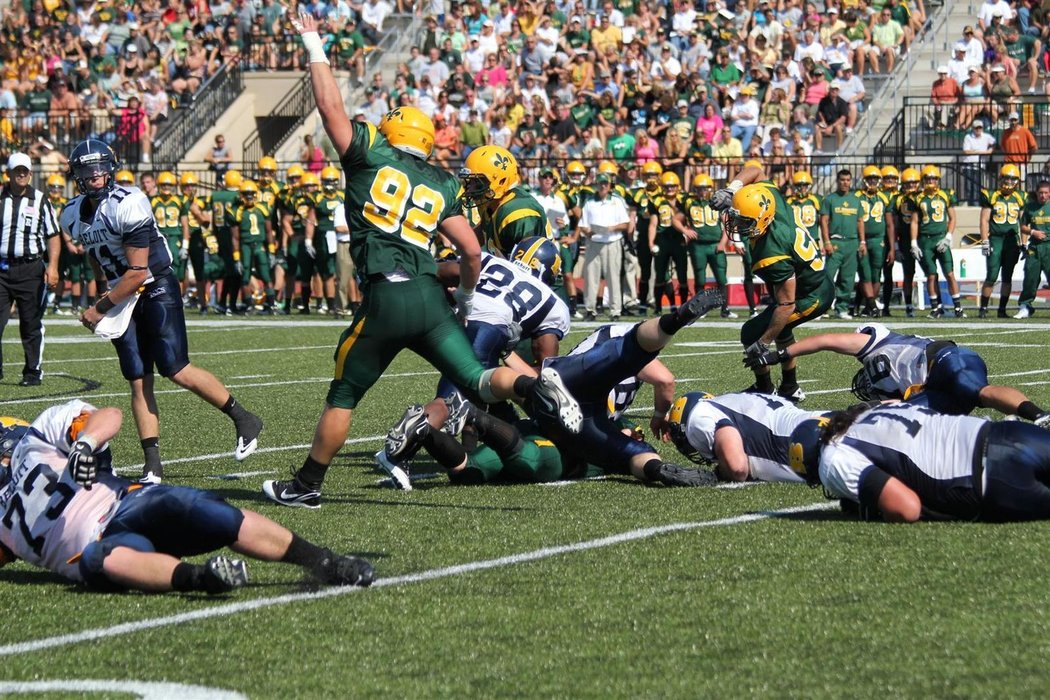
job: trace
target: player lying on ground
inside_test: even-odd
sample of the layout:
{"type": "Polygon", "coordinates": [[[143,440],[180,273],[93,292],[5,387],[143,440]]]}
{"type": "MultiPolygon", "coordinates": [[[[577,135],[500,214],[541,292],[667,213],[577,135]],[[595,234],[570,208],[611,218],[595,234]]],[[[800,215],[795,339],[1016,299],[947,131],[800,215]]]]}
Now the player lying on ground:
{"type": "Polygon", "coordinates": [[[1050,432],[1030,424],[1009,421],[992,422],[982,418],[943,415],[923,406],[903,402],[870,408],[864,404],[801,424],[792,435],[789,450],[791,465],[813,485],[822,485],[828,497],[842,499],[844,509],[866,520],[884,519],[891,522],[914,522],[921,519],[1013,521],[1050,518],[1050,432]]]}
{"type": "Polygon", "coordinates": [[[565,359],[587,367],[594,387],[587,390],[592,394],[606,387],[602,405],[583,404],[585,415],[594,410],[593,423],[584,422],[586,430],[582,435],[591,447],[610,440],[621,447],[618,459],[614,446],[598,454],[597,460],[584,450],[574,451],[550,441],[534,421],[514,421],[513,425],[477,409],[457,395],[449,398],[450,417],[444,429],[454,436],[466,427],[462,445],[435,430],[423,406],[410,406],[398,424],[389,432],[384,449],[375,456],[400,489],[412,489],[405,465],[419,447],[423,447],[447,470],[453,483],[532,482],[630,472],[640,479],[675,486],[703,485],[713,481],[709,473],[684,470],[675,465],[663,463],[645,470],[649,461],[656,458],[655,450],[643,441],[640,430],[623,416],[635,398],[641,382],[654,386],[654,412],[649,426],[659,438],[664,431],[666,414],[674,397],[675,382],[672,373],[655,356],[634,373],[620,374],[612,361],[622,349],[630,360],[638,354],[637,344],[648,346],[659,344],[660,318],[637,324],[603,325],[574,348],[565,359]],[[485,445],[475,448],[470,436],[474,430],[485,445]],[[624,449],[623,435],[635,442],[624,449]],[[605,419],[596,414],[604,410],[605,419]]]}
{"type": "Polygon", "coordinates": [[[873,323],[862,326],[854,333],[830,333],[809,337],[788,348],[775,351],[768,349],[760,355],[744,358],[748,366],[766,366],[825,350],[856,357],[863,365],[853,377],[852,392],[861,400],[913,398],[941,413],[967,415],[976,408],[992,408],[1002,413],[1016,415],[1042,426],[1050,424],[1050,415],[1032,402],[1021,392],[1011,387],[989,384],[986,364],[975,351],[948,341],[895,333],[882,324],[873,323]]]}
{"type": "Polygon", "coordinates": [[[119,408],[96,408],[77,399],[45,410],[31,425],[9,423],[0,434],[0,492],[0,564],[20,558],[97,590],[202,591],[211,594],[224,593],[248,583],[246,563],[220,554],[201,566],[181,561],[182,557],[199,555],[226,547],[255,559],[302,565],[319,583],[368,586],[374,579],[373,567],[363,559],[338,554],[312,544],[262,515],[232,506],[213,494],[193,488],[135,483],[112,474],[109,441],[119,433],[123,417],[119,408]]]}
{"type": "Polygon", "coordinates": [[[823,415],[821,412],[798,409],[790,400],[780,397],[751,393],[733,393],[716,396],[702,392],[690,392],[677,399],[669,412],[668,421],[671,440],[680,452],[694,461],[703,461],[716,464],[716,474],[724,481],[771,481],[802,482],[803,478],[793,470],[788,461],[787,447],[792,431],[804,421],[823,415]]]}

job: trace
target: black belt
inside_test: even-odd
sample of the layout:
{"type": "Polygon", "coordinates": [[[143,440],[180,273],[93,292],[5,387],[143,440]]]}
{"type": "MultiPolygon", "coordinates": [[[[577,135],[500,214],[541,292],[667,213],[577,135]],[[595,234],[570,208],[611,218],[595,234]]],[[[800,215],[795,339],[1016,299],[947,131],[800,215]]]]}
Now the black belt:
{"type": "Polygon", "coordinates": [[[0,262],[9,266],[14,266],[27,264],[42,261],[42,255],[34,255],[32,256],[27,256],[16,258],[0,258],[0,262]]]}

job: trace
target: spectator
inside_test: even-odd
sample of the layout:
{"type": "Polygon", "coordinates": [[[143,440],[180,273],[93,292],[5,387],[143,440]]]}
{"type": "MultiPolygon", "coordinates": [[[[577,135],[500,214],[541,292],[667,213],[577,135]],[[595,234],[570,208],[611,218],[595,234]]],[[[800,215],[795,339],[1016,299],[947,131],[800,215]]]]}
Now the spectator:
{"type": "Polygon", "coordinates": [[[587,240],[584,263],[586,320],[596,320],[597,299],[600,280],[604,277],[609,288],[610,316],[613,322],[618,321],[621,311],[620,274],[623,262],[621,240],[629,227],[630,217],[622,198],[610,196],[613,181],[608,174],[602,173],[595,178],[596,194],[583,205],[578,226],[578,234],[587,240]]]}
{"type": "Polygon", "coordinates": [[[65,78],[59,78],[54,83],[54,92],[51,99],[50,108],[50,129],[53,137],[65,140],[73,138],[77,131],[78,118],[82,110],[82,106],[76,94],[70,89],[70,85],[65,78]]]}
{"type": "Polygon", "coordinates": [[[988,87],[988,94],[991,99],[990,106],[991,115],[993,122],[997,121],[1003,112],[1008,113],[1014,109],[1015,99],[1020,96],[1020,90],[1015,80],[1007,74],[1006,67],[1000,64],[992,67],[991,72],[991,81],[988,87]]]}
{"type": "Polygon", "coordinates": [[[1027,174],[1027,165],[1030,161],[1032,155],[1036,152],[1038,145],[1032,132],[1024,125],[1020,123],[1020,115],[1014,110],[1008,116],[1009,127],[1002,132],[1000,139],[1000,146],[1005,155],[1004,162],[1017,164],[1021,171],[1021,183],[1024,184],[1027,174]]]}
{"type": "Polygon", "coordinates": [[[966,26],[963,31],[964,38],[959,42],[965,49],[965,54],[964,58],[970,63],[974,65],[981,65],[984,61],[984,54],[985,48],[984,44],[975,34],[973,26],[966,26]]]}
{"type": "Polygon", "coordinates": [[[711,176],[715,181],[728,182],[735,173],[738,167],[742,162],[744,152],[741,141],[733,137],[730,127],[726,126],[722,128],[720,140],[712,146],[712,159],[711,176]]]}
{"type": "Polygon", "coordinates": [[[714,143],[718,138],[724,125],[723,119],[713,104],[709,104],[705,107],[703,116],[698,119],[697,124],[697,130],[703,133],[708,143],[714,143]]]}
{"type": "Polygon", "coordinates": [[[817,110],[815,137],[815,144],[817,152],[823,152],[823,137],[833,134],[836,138],[837,145],[841,145],[844,138],[849,110],[847,103],[839,96],[841,86],[837,80],[831,83],[829,94],[821,100],[817,110]]]}
{"type": "Polygon", "coordinates": [[[958,43],[953,46],[953,57],[947,64],[948,74],[955,82],[961,86],[968,79],[970,67],[979,65],[968,60],[966,56],[966,45],[958,43]]]}
{"type": "Polygon", "coordinates": [[[460,161],[462,150],[459,128],[454,124],[448,121],[440,113],[434,115],[434,141],[433,154],[436,162],[444,168],[450,168],[452,161],[460,161]]]}
{"type": "Polygon", "coordinates": [[[931,116],[931,126],[940,129],[947,128],[952,117],[954,108],[959,102],[961,91],[960,87],[950,75],[947,65],[940,65],[938,69],[938,77],[931,86],[931,101],[934,105],[931,116]]]}
{"type": "Polygon", "coordinates": [[[960,87],[962,103],[958,110],[955,122],[955,129],[963,129],[982,113],[988,111],[990,107],[986,85],[978,66],[969,66],[968,71],[968,78],[960,87]]]}
{"type": "Polygon", "coordinates": [[[117,118],[116,134],[118,138],[117,146],[121,148],[121,160],[128,162],[150,163],[151,155],[151,145],[149,137],[151,130],[148,117],[141,105],[141,98],[137,95],[132,95],[128,100],[126,106],[113,112],[117,118]]]}
{"type": "MultiPolygon", "coordinates": [[[[460,137],[462,145],[462,158],[465,159],[469,156],[470,152],[479,147],[490,143],[490,132],[486,124],[480,120],[480,115],[477,109],[470,109],[467,113],[467,118],[460,128],[460,137]]],[[[534,136],[536,132],[532,132],[534,136]]]]}
{"type": "Polygon", "coordinates": [[[217,174],[217,179],[221,180],[222,176],[232,167],[232,156],[223,134],[217,134],[214,139],[214,145],[209,153],[205,155],[204,160],[209,164],[209,168],[217,174]]]}
{"type": "Polygon", "coordinates": [[[895,65],[895,59],[899,51],[904,38],[904,31],[900,24],[892,18],[892,9],[888,6],[884,6],[880,12],[877,19],[871,26],[872,43],[877,51],[868,54],[874,72],[880,72],[881,59],[886,58],[886,73],[892,73],[895,65]]]}
{"type": "Polygon", "coordinates": [[[965,200],[972,206],[977,206],[982,183],[982,174],[988,166],[988,158],[993,152],[997,142],[992,135],[985,132],[985,123],[979,119],[974,119],[970,132],[964,137],[963,146],[963,173],[965,200]]]}
{"type": "Polygon", "coordinates": [[[687,181],[686,186],[687,190],[692,188],[692,183],[701,175],[707,174],[712,159],[712,148],[703,131],[697,129],[693,134],[693,138],[689,144],[687,152],[687,181]]]}
{"type": "Polygon", "coordinates": [[[828,96],[830,89],[830,85],[823,71],[815,67],[807,73],[804,81],[802,102],[806,114],[810,117],[815,117],[820,104],[823,99],[828,96]]]}
{"type": "Polygon", "coordinates": [[[749,149],[758,125],[759,105],[753,98],[755,90],[751,85],[745,85],[740,89],[736,100],[731,110],[731,133],[734,138],[739,138],[745,151],[749,149]]]}
{"type": "Polygon", "coordinates": [[[640,166],[650,161],[657,160],[660,154],[656,141],[649,136],[649,132],[643,129],[638,129],[635,133],[635,145],[634,156],[636,164],[640,166]]]}
{"type": "Polygon", "coordinates": [[[307,134],[303,136],[303,146],[300,152],[300,161],[308,172],[319,174],[324,167],[325,159],[323,151],[319,146],[315,144],[311,134],[307,134]]]}
{"type": "Polygon", "coordinates": [[[856,66],[856,73],[858,77],[864,75],[865,64],[869,52],[872,48],[870,30],[866,21],[862,22],[856,10],[849,10],[842,16],[846,26],[844,32],[851,53],[851,57],[856,66]]]}
{"type": "Polygon", "coordinates": [[[579,137],[579,133],[570,113],[568,105],[559,105],[556,117],[548,126],[547,136],[552,142],[560,144],[571,150],[578,150],[577,142],[579,137]]]}
{"type": "Polygon", "coordinates": [[[384,0],[367,0],[360,8],[360,30],[363,36],[372,44],[378,44],[383,30],[383,23],[385,19],[391,12],[391,6],[384,0]]]}
{"type": "Polygon", "coordinates": [[[762,108],[760,119],[760,123],[764,125],[787,125],[791,122],[792,107],[791,103],[784,91],[780,88],[772,89],[772,97],[762,108]]]}
{"type": "Polygon", "coordinates": [[[628,124],[623,120],[618,120],[615,125],[615,135],[607,141],[606,149],[613,159],[622,164],[633,161],[636,142],[636,137],[627,131],[628,124]]]}
{"type": "Polygon", "coordinates": [[[1029,94],[1035,94],[1040,77],[1039,69],[1037,63],[1037,58],[1042,52],[1042,43],[1036,38],[1028,34],[1022,34],[1016,25],[1011,24],[1006,27],[1003,39],[1007,55],[1017,62],[1018,67],[1024,67],[1027,71],[1030,83],[1028,90],[1029,94]]]}

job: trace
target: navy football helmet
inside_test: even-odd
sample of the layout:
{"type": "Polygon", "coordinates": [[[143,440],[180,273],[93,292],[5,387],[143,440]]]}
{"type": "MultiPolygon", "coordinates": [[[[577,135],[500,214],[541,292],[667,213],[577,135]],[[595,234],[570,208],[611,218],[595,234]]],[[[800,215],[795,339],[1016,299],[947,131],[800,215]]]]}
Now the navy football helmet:
{"type": "Polygon", "coordinates": [[[852,380],[851,391],[855,397],[862,401],[870,401],[878,398],[875,392],[875,387],[866,369],[863,367],[857,371],[852,380]]]}
{"type": "Polygon", "coordinates": [[[513,263],[541,280],[548,285],[552,285],[561,274],[561,259],[557,244],[551,240],[537,236],[522,239],[512,250],[510,258],[513,263]]]}
{"type": "Polygon", "coordinates": [[[689,415],[695,406],[701,401],[715,397],[711,394],[706,392],[699,391],[687,393],[675,400],[667,416],[671,440],[680,453],[696,463],[706,462],[699,455],[698,450],[687,441],[686,426],[689,415]]]}
{"type": "Polygon", "coordinates": [[[17,418],[0,417],[0,488],[10,480],[10,462],[15,447],[29,430],[29,424],[17,418]]]}
{"type": "Polygon", "coordinates": [[[119,167],[119,163],[113,151],[105,142],[95,139],[87,139],[77,144],[69,156],[70,173],[81,193],[92,199],[99,199],[111,190],[115,182],[114,177],[119,167]],[[105,181],[101,187],[93,188],[89,186],[89,182],[98,175],[105,175],[105,181]]]}
{"type": "Polygon", "coordinates": [[[822,430],[830,422],[828,417],[823,416],[805,420],[794,429],[789,439],[788,452],[788,462],[791,469],[804,479],[810,485],[814,487],[820,485],[819,472],[820,455],[822,447],[821,436],[822,430]]]}

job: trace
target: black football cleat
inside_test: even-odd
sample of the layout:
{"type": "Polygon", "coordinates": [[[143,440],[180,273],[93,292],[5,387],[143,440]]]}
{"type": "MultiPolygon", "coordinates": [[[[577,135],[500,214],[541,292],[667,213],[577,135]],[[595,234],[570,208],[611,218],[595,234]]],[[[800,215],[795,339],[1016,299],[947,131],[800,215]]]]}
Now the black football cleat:
{"type": "Polygon", "coordinates": [[[582,411],[576,398],[570,393],[561,376],[553,367],[547,367],[542,370],[538,379],[535,383],[528,399],[528,403],[540,418],[556,422],[569,432],[573,434],[578,434],[582,426],[583,418],[582,411]]]}
{"type": "Polygon", "coordinates": [[[777,396],[788,400],[794,403],[798,403],[802,401],[806,398],[806,395],[798,384],[790,385],[781,384],[776,393],[777,396]]]}
{"type": "Polygon", "coordinates": [[[277,480],[268,480],[263,482],[262,491],[271,501],[290,507],[300,507],[312,509],[320,509],[320,498],[321,494],[319,490],[309,488],[299,483],[298,479],[294,478],[285,481],[277,480]]]}
{"type": "Polygon", "coordinates": [[[235,589],[247,585],[249,578],[247,567],[243,560],[230,558],[225,556],[216,556],[209,560],[204,566],[203,582],[207,593],[211,596],[230,592],[235,589]]]}
{"type": "Polygon", "coordinates": [[[347,555],[340,555],[326,549],[325,555],[319,563],[311,570],[311,574],[321,583],[328,585],[369,587],[375,579],[374,569],[370,562],[364,559],[347,555]]]}
{"type": "Polygon", "coordinates": [[[690,487],[713,486],[719,483],[717,476],[713,471],[704,469],[691,469],[664,462],[653,476],[653,481],[669,487],[690,487]]]}
{"type": "Polygon", "coordinates": [[[720,290],[713,288],[702,291],[695,295],[675,312],[679,320],[685,325],[691,324],[714,309],[719,309],[724,305],[725,300],[720,290]]]}

